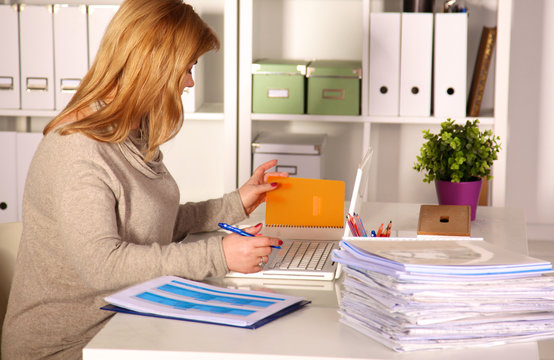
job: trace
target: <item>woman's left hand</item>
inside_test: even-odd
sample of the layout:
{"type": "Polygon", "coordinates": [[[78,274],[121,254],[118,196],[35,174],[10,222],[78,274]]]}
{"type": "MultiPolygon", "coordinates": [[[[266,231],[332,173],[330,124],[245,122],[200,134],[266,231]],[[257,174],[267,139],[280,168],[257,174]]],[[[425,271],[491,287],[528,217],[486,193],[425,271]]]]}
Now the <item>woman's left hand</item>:
{"type": "Polygon", "coordinates": [[[260,165],[260,166],[256,169],[251,177],[244,185],[239,188],[239,192],[245,212],[249,215],[256,209],[258,205],[265,201],[267,192],[277,188],[277,183],[267,183],[267,178],[270,176],[289,177],[287,172],[270,172],[266,173],[266,171],[273,167],[277,164],[277,160],[272,160],[260,165]]]}

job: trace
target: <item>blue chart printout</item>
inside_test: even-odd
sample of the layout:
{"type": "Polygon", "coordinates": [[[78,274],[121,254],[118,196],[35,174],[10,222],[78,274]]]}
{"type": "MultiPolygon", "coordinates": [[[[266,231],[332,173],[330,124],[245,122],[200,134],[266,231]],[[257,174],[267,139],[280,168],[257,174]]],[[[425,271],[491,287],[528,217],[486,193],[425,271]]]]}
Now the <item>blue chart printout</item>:
{"type": "Polygon", "coordinates": [[[104,298],[110,305],[102,309],[154,316],[243,327],[255,328],[283,315],[302,307],[308,303],[304,298],[258,291],[229,289],[188,280],[173,276],[163,276],[128,288],[104,298]]]}

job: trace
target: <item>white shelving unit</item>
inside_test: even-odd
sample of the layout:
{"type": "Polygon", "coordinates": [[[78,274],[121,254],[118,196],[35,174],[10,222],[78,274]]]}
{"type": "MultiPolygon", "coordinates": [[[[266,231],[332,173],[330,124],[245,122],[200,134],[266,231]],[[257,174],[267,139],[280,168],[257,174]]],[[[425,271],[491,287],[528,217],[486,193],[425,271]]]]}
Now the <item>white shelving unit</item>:
{"type": "MultiPolygon", "coordinates": [[[[352,188],[356,166],[364,150],[371,144],[375,152],[372,166],[368,196],[369,200],[413,202],[436,202],[433,186],[422,182],[422,176],[411,168],[423,140],[421,131],[429,128],[437,130],[444,117],[377,117],[368,115],[369,33],[369,15],[371,11],[381,11],[392,4],[383,0],[240,0],[239,78],[238,183],[246,182],[251,172],[251,141],[259,131],[329,132],[324,177],[345,180],[347,192],[352,188]],[[254,59],[263,58],[309,59],[345,59],[362,61],[363,71],[361,116],[333,116],[266,114],[251,113],[251,64],[254,59]]],[[[506,155],[508,143],[507,121],[512,0],[470,0],[465,2],[469,10],[468,50],[468,90],[482,27],[497,25],[498,31],[495,58],[492,63],[482,108],[482,116],[478,117],[482,126],[492,128],[501,139],[503,148],[494,166],[491,201],[494,206],[503,206],[505,199],[506,155]]],[[[400,11],[402,4],[399,0],[396,9],[384,11],[400,11]]],[[[458,121],[474,118],[463,118],[458,121]]]]}
{"type": "Polygon", "coordinates": [[[225,193],[236,189],[237,165],[236,151],[237,143],[236,135],[237,123],[237,86],[238,12],[238,0],[195,0],[187,1],[218,34],[221,42],[221,49],[217,52],[210,52],[200,58],[202,73],[196,75],[195,82],[199,85],[197,89],[203,92],[204,103],[195,113],[185,113],[183,127],[176,138],[163,145],[164,161],[179,185],[181,193],[181,201],[199,201],[222,196],[225,193]]]}
{"type": "MultiPolygon", "coordinates": [[[[182,200],[197,200],[218,196],[234,189],[246,181],[251,175],[251,141],[259,131],[322,132],[329,134],[324,160],[324,177],[345,180],[348,193],[354,179],[354,170],[364,150],[370,145],[375,149],[368,199],[380,201],[435,202],[434,186],[421,182],[422,176],[411,169],[423,140],[421,131],[428,128],[437,129],[444,118],[430,117],[376,117],[368,115],[369,29],[369,15],[371,11],[400,11],[401,1],[377,0],[239,0],[193,0],[189,1],[220,36],[223,48],[217,53],[209,53],[202,57],[205,72],[196,79],[202,82],[206,102],[197,112],[185,114],[185,124],[177,139],[163,146],[167,161],[175,176],[182,185],[182,200]],[[361,111],[360,116],[340,116],[257,114],[251,113],[252,78],[251,65],[253,60],[261,57],[297,59],[344,59],[361,61],[363,69],[361,111]],[[397,9],[388,9],[393,2],[397,9]]],[[[465,0],[469,10],[468,85],[472,73],[482,26],[498,26],[497,43],[488,81],[480,119],[482,126],[492,128],[502,141],[502,150],[494,166],[494,178],[490,194],[492,205],[503,206],[505,201],[506,156],[509,139],[507,123],[510,43],[513,0],[465,0]]],[[[48,110],[0,110],[0,129],[12,128],[4,123],[32,124],[36,118],[52,118],[57,112],[48,110]]],[[[86,4],[120,4],[119,0],[93,0],[86,4]]],[[[51,4],[56,2],[44,0],[28,0],[27,4],[51,4]]],[[[83,0],[67,0],[67,4],[84,4],[83,0]]]]}
{"type": "MultiPolygon", "coordinates": [[[[236,132],[237,126],[237,91],[238,7],[238,0],[187,0],[220,37],[221,45],[220,51],[207,53],[199,59],[201,72],[197,73],[196,81],[201,84],[197,89],[203,92],[202,96],[205,101],[196,112],[185,112],[183,128],[175,139],[163,145],[166,164],[176,179],[180,188],[182,201],[196,201],[217,197],[236,188],[237,168],[236,150],[237,146],[236,132]]],[[[0,109],[0,129],[12,131],[41,131],[42,127],[34,124],[44,124],[59,113],[55,110],[28,110],[0,109]]],[[[93,0],[85,2],[78,0],[66,0],[63,4],[76,5],[120,5],[122,0],[93,0]]],[[[18,3],[32,5],[49,5],[63,2],[43,0],[18,1],[18,3]]],[[[0,34],[6,36],[12,34],[0,34]]]]}

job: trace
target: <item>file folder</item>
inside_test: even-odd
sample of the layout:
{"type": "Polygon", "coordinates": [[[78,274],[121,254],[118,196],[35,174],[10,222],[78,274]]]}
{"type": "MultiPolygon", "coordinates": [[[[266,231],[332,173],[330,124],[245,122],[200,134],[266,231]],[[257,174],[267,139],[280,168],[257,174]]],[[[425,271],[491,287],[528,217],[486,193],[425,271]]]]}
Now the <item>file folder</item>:
{"type": "Polygon", "coordinates": [[[18,221],[22,221],[22,212],[23,194],[27,175],[31,161],[38,146],[43,137],[42,133],[17,132],[16,135],[15,154],[16,168],[17,203],[18,207],[18,221]]]}
{"type": "Polygon", "coordinates": [[[371,13],[370,17],[369,88],[369,115],[376,116],[398,116],[399,112],[400,53],[401,13],[371,13]]]}
{"type": "Polygon", "coordinates": [[[17,195],[16,174],[16,157],[14,153],[16,148],[16,132],[0,131],[0,172],[3,176],[0,176],[0,223],[13,222],[17,221],[18,213],[17,195]]]}
{"type": "Polygon", "coordinates": [[[87,23],[86,6],[82,5],[78,6],[58,5],[54,5],[54,9],[53,22],[54,26],[55,66],[55,73],[56,109],[61,110],[65,107],[78,88],[82,79],[86,73],[88,66],[87,31],[87,23]]]}
{"type": "Polygon", "coordinates": [[[401,55],[400,78],[400,116],[430,116],[431,112],[431,103],[433,32],[433,14],[429,13],[403,13],[401,24],[401,55]]]}
{"type": "Polygon", "coordinates": [[[109,23],[120,6],[114,5],[88,5],[88,42],[89,46],[88,51],[89,57],[88,66],[90,67],[93,63],[102,38],[109,23]]]}
{"type": "Polygon", "coordinates": [[[119,312],[130,314],[229,326],[252,329],[257,328],[309,304],[309,300],[299,297],[276,293],[239,289],[231,289],[188,280],[174,276],[162,276],[127,288],[104,298],[109,304],[100,308],[104,310],[119,312]]]}
{"type": "Polygon", "coordinates": [[[35,109],[52,110],[55,108],[54,63],[53,22],[51,5],[20,5],[20,12],[21,77],[22,81],[21,98],[21,105],[22,109],[35,109]]]}
{"type": "Polygon", "coordinates": [[[0,35],[0,51],[2,54],[2,59],[0,62],[0,109],[20,109],[20,88],[19,65],[19,28],[18,11],[16,5],[0,5],[0,35]]]}
{"type": "Polygon", "coordinates": [[[465,117],[466,113],[467,67],[467,43],[468,17],[467,13],[436,13],[435,18],[434,53],[434,74],[433,99],[434,115],[444,117],[465,117]]]}

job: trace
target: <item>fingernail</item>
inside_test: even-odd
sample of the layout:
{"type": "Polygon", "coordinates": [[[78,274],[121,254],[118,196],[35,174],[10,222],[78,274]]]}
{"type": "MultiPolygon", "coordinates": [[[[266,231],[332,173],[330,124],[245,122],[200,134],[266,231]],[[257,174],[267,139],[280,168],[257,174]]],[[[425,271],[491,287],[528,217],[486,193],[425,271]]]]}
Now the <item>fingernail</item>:
{"type": "Polygon", "coordinates": [[[281,240],[280,239],[278,244],[281,245],[283,244],[283,241],[281,240]]]}
{"type": "Polygon", "coordinates": [[[271,185],[273,187],[275,187],[279,184],[276,182],[272,182],[271,185]]]}
{"type": "Polygon", "coordinates": [[[259,223],[254,227],[259,227],[263,225],[263,223],[259,222],[261,223],[259,223]]]}

